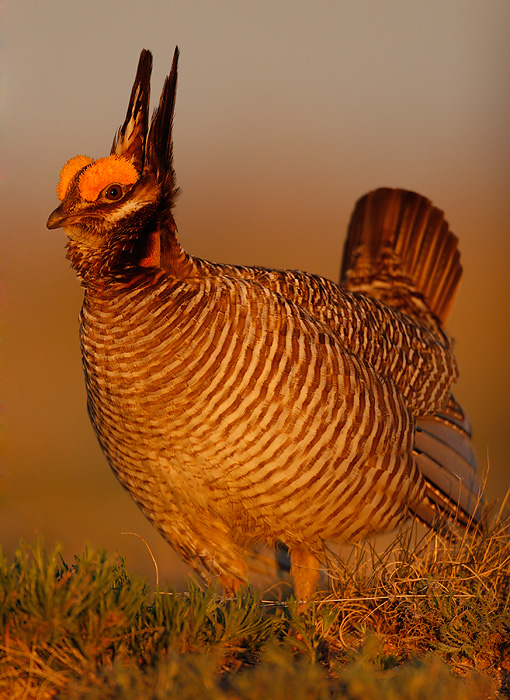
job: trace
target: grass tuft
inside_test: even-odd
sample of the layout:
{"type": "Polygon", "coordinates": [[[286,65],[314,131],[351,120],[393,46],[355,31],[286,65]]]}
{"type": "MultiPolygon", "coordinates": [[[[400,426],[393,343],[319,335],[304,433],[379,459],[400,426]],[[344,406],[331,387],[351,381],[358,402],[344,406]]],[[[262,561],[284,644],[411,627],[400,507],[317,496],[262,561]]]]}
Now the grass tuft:
{"type": "Polygon", "coordinates": [[[474,668],[482,671],[500,666],[504,672],[510,671],[510,517],[485,528],[484,532],[468,531],[460,538],[443,539],[430,530],[420,536],[416,525],[402,530],[381,554],[371,546],[352,548],[350,557],[335,562],[335,567],[330,572],[333,592],[323,599],[323,604],[332,605],[338,615],[331,631],[345,648],[356,647],[361,634],[372,628],[384,638],[384,648],[403,660],[430,651],[436,651],[453,666],[474,668]]]}
{"type": "Polygon", "coordinates": [[[510,519],[500,519],[482,535],[472,532],[449,542],[432,533],[419,536],[415,527],[403,529],[382,553],[370,545],[353,547],[349,553],[330,561],[331,589],[300,615],[292,598],[283,606],[266,605],[255,590],[246,589],[230,600],[220,596],[214,587],[204,591],[190,582],[188,594],[151,590],[143,580],[130,577],[122,557],[88,549],[70,565],[63,560],[59,548],[47,554],[42,543],[20,545],[11,561],[0,551],[0,698],[125,699],[233,700],[338,698],[348,700],[463,700],[510,697],[510,519]]]}

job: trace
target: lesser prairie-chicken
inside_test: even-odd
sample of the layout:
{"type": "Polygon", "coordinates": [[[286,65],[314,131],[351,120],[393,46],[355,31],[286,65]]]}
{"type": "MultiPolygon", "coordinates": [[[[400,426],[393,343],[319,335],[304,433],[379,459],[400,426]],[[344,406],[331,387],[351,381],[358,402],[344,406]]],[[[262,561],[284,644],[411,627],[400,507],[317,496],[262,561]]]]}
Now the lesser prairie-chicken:
{"type": "Polygon", "coordinates": [[[225,587],[232,590],[248,579],[247,555],[255,545],[283,543],[289,548],[296,596],[305,600],[313,594],[324,541],[349,541],[393,528],[410,512],[430,525],[445,510],[464,522],[475,516],[479,487],[467,419],[450,394],[457,375],[450,339],[442,330],[461,276],[457,242],[439,210],[418,193],[384,188],[367,194],[357,204],[349,226],[340,284],[303,272],[215,264],[188,255],[180,246],[172,210],[177,193],[172,160],[172,134],[178,51],[149,127],[149,93],[152,55],[143,50],[124,123],[115,136],[110,156],[96,160],[79,155],[64,165],[57,191],[62,204],[49,216],[48,228],[63,227],[68,237],[67,254],[85,289],[80,331],[89,415],[104,453],[115,474],[159,532],[202,576],[217,575],[225,587]]]}

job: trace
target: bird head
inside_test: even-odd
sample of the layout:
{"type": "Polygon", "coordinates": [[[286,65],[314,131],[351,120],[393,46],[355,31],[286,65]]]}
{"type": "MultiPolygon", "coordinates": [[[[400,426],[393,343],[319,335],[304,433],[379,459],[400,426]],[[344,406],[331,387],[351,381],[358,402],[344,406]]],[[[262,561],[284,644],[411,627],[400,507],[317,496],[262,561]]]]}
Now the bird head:
{"type": "Polygon", "coordinates": [[[149,128],[149,106],[152,57],[150,51],[142,50],[125,120],[115,136],[109,156],[95,160],[86,156],[74,156],[62,167],[57,193],[61,203],[48,218],[47,227],[51,229],[63,227],[68,237],[68,257],[81,278],[129,274],[136,267],[159,266],[160,235],[175,236],[176,228],[171,212],[178,192],[176,188],[172,154],[172,128],[176,91],[178,52],[176,47],[170,74],[165,80],[159,104],[152,117],[149,128]]]}

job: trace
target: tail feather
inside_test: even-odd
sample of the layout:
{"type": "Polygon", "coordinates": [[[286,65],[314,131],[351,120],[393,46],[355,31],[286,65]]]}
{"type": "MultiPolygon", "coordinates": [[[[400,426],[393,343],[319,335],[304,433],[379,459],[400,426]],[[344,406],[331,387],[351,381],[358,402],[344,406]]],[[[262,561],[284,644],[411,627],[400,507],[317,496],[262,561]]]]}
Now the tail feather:
{"type": "Polygon", "coordinates": [[[431,417],[418,418],[415,435],[414,458],[427,484],[427,493],[425,501],[416,511],[418,517],[431,525],[442,512],[452,516],[464,525],[480,522],[483,500],[482,496],[483,486],[477,470],[477,460],[471,441],[471,429],[469,421],[461,407],[451,398],[445,410],[431,417]]]}
{"type": "Polygon", "coordinates": [[[471,441],[471,427],[469,421],[459,405],[451,398],[444,411],[438,412],[432,417],[419,418],[417,422],[416,447],[420,451],[440,460],[442,453],[441,449],[443,445],[457,455],[462,462],[459,466],[459,476],[466,481],[470,480],[475,472],[477,462],[471,441]],[[458,411],[462,411],[462,420],[458,419],[458,411]]]}
{"type": "Polygon", "coordinates": [[[440,323],[444,324],[453,303],[462,272],[456,237],[450,230],[442,212],[423,196],[409,191],[385,188],[381,188],[366,195],[359,200],[352,215],[345,247],[341,276],[342,285],[352,291],[365,292],[413,316],[422,319],[430,311],[440,323]]]}
{"type": "MultiPolygon", "coordinates": [[[[341,272],[341,285],[351,291],[362,292],[400,310],[440,333],[451,309],[462,273],[456,237],[450,230],[442,212],[421,195],[408,191],[382,188],[366,194],[357,203],[350,222],[341,272]]],[[[462,408],[451,397],[444,409],[432,416],[417,417],[414,447],[414,459],[426,483],[426,496],[414,509],[415,515],[430,526],[434,525],[440,516],[454,517],[465,526],[481,518],[482,486],[477,471],[477,462],[471,441],[471,426],[462,408]]]]}

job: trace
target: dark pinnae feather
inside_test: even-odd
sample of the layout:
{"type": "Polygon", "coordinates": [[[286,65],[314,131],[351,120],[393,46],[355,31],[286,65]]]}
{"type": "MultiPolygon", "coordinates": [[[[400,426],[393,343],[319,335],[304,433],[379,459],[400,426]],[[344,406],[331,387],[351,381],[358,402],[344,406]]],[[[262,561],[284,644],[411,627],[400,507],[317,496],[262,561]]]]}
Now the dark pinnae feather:
{"type": "Polygon", "coordinates": [[[116,134],[112,145],[111,154],[124,157],[131,161],[140,172],[143,167],[145,152],[145,144],[148,126],[148,117],[150,93],[150,81],[152,69],[152,55],[150,51],[143,49],[140,55],[137,71],[130,98],[125,121],[116,134]]]}
{"type": "Polygon", "coordinates": [[[175,194],[175,177],[173,167],[173,150],[172,129],[175,101],[177,78],[177,68],[179,53],[177,46],[174,53],[170,75],[166,77],[159,104],[153,115],[146,147],[145,167],[149,169],[163,186],[163,191],[170,200],[175,194]]]}

